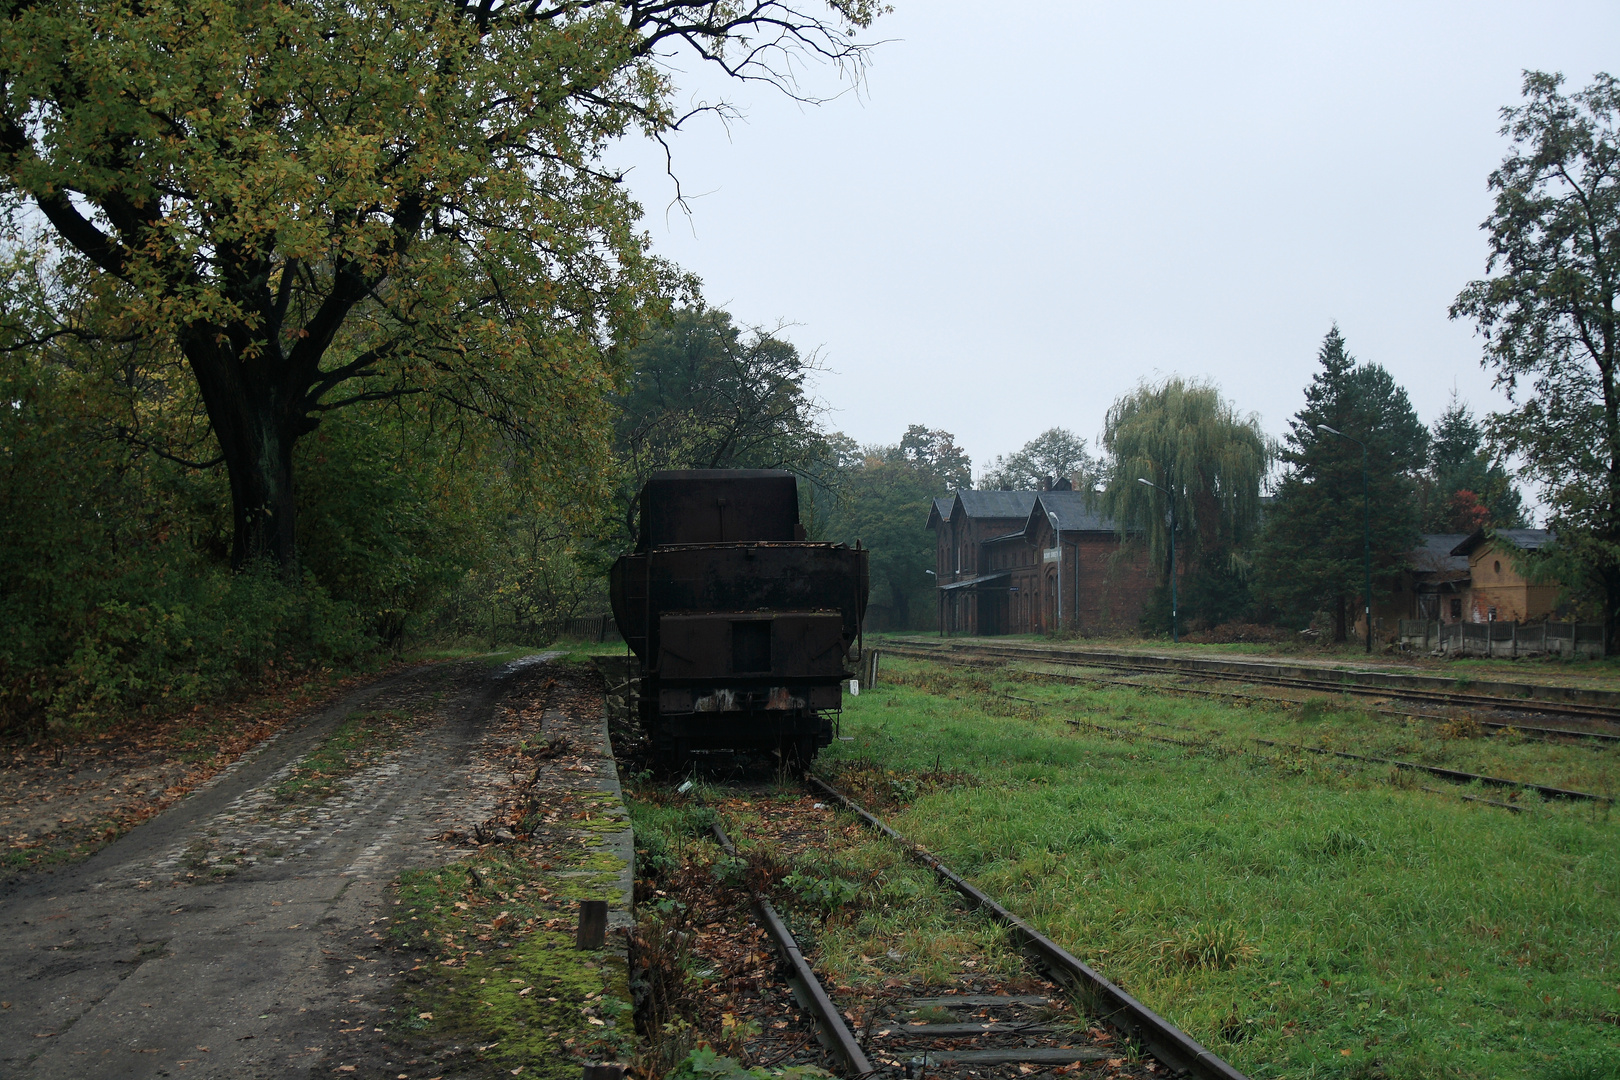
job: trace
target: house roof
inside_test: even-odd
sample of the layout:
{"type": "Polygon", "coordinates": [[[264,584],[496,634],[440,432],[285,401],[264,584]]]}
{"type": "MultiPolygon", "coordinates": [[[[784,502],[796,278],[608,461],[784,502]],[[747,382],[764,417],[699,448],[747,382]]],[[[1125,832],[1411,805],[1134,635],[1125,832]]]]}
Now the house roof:
{"type": "Polygon", "coordinates": [[[1003,542],[1032,535],[1032,527],[1049,513],[1055,516],[1062,532],[1117,532],[1115,523],[1087,505],[1088,493],[1080,491],[963,491],[933,500],[927,527],[933,529],[953,515],[958,504],[967,518],[1016,521],[1022,523],[1017,530],[982,541],[986,543],[1003,542]]]}
{"type": "Polygon", "coordinates": [[[1088,505],[1088,492],[1072,491],[1044,491],[1036,495],[1036,506],[1031,509],[1031,518],[1038,514],[1044,517],[1048,512],[1056,518],[1061,532],[1118,532],[1113,520],[1097,512],[1088,505]]]}
{"type": "Polygon", "coordinates": [[[1468,575],[1468,561],[1466,557],[1453,554],[1453,550],[1468,538],[1468,534],[1445,533],[1441,534],[1424,534],[1421,538],[1421,544],[1407,555],[1408,564],[1415,572],[1449,576],[1459,574],[1464,576],[1468,575]]]}
{"type": "Polygon", "coordinates": [[[956,491],[956,498],[969,518],[995,518],[1018,519],[1027,517],[1038,493],[1027,491],[965,491],[956,491]]]}
{"type": "Polygon", "coordinates": [[[1539,550],[1555,538],[1553,531],[1537,529],[1493,529],[1481,528],[1470,534],[1452,549],[1452,554],[1467,557],[1490,540],[1500,540],[1514,547],[1527,551],[1539,550]]]}
{"type": "Polygon", "coordinates": [[[1033,491],[984,491],[962,490],[947,496],[934,498],[926,527],[934,529],[954,515],[956,506],[960,505],[965,516],[971,519],[1005,519],[1011,521],[1020,521],[1027,517],[1036,495],[1033,491]]]}

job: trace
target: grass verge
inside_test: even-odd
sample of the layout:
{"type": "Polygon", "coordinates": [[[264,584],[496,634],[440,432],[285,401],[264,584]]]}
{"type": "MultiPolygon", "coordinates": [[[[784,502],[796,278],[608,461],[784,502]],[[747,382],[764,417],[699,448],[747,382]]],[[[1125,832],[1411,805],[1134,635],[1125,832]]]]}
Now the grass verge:
{"type": "MultiPolygon", "coordinates": [[[[1387,773],[1329,760],[1250,752],[1211,736],[1191,748],[1074,729],[1052,710],[1007,700],[932,665],[894,661],[885,668],[914,685],[886,685],[847,701],[842,730],[856,741],[835,744],[821,760],[833,779],[905,786],[930,773],[960,772],[973,782],[938,786],[894,807],[895,825],[1254,1077],[1518,1077],[1558,1080],[1620,1073],[1620,830],[1609,813],[1550,803],[1517,817],[1387,782],[1387,773]]],[[[1146,691],[1066,689],[1065,706],[1104,723],[1171,724],[1213,733],[1301,723],[1294,713],[1220,705],[1146,691]]],[[[1357,720],[1328,716],[1324,722],[1356,731],[1357,720]]]]}

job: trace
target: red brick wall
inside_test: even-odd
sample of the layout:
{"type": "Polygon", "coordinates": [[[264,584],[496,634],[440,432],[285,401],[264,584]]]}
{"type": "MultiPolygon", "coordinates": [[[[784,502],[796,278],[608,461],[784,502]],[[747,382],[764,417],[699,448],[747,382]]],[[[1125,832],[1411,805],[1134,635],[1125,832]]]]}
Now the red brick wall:
{"type": "Polygon", "coordinates": [[[1105,534],[1082,534],[1077,544],[1065,550],[1065,575],[1068,579],[1065,600],[1065,621],[1083,632],[1104,632],[1136,629],[1157,579],[1144,551],[1140,549],[1123,558],[1115,559],[1121,543],[1116,537],[1105,534]],[[1069,609],[1076,587],[1073,577],[1074,567],[1067,565],[1071,554],[1078,557],[1079,580],[1078,584],[1079,602],[1073,614],[1069,609]]]}

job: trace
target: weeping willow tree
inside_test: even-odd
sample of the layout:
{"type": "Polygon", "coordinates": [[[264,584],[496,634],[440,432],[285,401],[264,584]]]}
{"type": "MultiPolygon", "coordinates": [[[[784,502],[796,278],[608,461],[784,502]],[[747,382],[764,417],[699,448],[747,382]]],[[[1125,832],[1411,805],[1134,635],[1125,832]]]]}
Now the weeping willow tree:
{"type": "MultiPolygon", "coordinates": [[[[1146,545],[1153,560],[1163,566],[1168,581],[1171,521],[1175,525],[1178,562],[1187,587],[1182,606],[1193,620],[1211,624],[1239,616],[1248,603],[1241,549],[1258,525],[1261,487],[1276,451],[1254,414],[1241,415],[1211,383],[1171,377],[1158,384],[1146,384],[1116,401],[1107,414],[1102,442],[1104,453],[1101,507],[1125,534],[1146,545]]],[[[1147,622],[1158,623],[1157,610],[1167,605],[1150,604],[1147,622]]]]}

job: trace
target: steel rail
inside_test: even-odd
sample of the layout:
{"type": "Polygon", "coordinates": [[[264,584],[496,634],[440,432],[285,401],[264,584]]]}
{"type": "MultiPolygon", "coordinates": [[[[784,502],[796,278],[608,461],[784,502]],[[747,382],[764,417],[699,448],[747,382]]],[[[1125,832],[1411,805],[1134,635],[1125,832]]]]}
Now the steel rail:
{"type": "Polygon", "coordinates": [[[1191,1074],[1205,1080],[1248,1080],[1243,1074],[1195,1040],[950,869],[934,855],[908,839],[834,787],[812,774],[805,774],[806,782],[862,819],[868,825],[893,839],[966,899],[1011,929],[1028,950],[1036,954],[1058,981],[1072,986],[1091,1002],[1102,1019],[1124,1032],[1170,1069],[1191,1074]]]}
{"type": "Polygon", "coordinates": [[[1613,803],[1612,797],[1592,793],[1473,773],[1405,761],[1264,739],[1254,738],[1254,742],[1263,745],[1286,748],[1365,762],[1383,764],[1424,772],[1447,779],[1463,782],[1478,782],[1490,786],[1533,790],[1548,798],[1591,801],[1613,803]]]}
{"type": "MultiPolygon", "coordinates": [[[[1255,743],[1275,747],[1279,746],[1321,754],[1329,754],[1361,761],[1391,764],[1401,767],[1422,770],[1437,776],[1466,782],[1477,781],[1488,785],[1536,790],[1550,798],[1578,799],[1613,802],[1608,796],[1471,773],[1391,759],[1368,756],[1258,738],[1253,738],[1255,743]]],[[[1070,726],[1087,728],[1126,738],[1140,738],[1195,749],[1204,749],[1213,744],[1209,741],[1197,742],[1172,738],[1074,718],[1063,718],[1070,726]]],[[[1440,794],[1451,794],[1466,800],[1479,802],[1520,813],[1523,807],[1458,792],[1451,792],[1425,787],[1425,791],[1440,794]]],[[[1001,696],[1047,708],[1059,708],[1055,704],[1009,695],[1001,696]]],[[[1197,733],[1195,729],[1183,728],[1156,721],[1144,721],[1175,729],[1197,733]]]]}
{"type": "MultiPolygon", "coordinates": [[[[851,1078],[864,1077],[875,1071],[857,1041],[803,955],[791,933],[770,902],[761,892],[751,890],[754,911],[762,927],[771,938],[779,953],[803,988],[807,1006],[828,1038],[829,1048],[839,1060],[851,1078]]],[[[711,828],[717,841],[728,855],[737,857],[737,850],[719,824],[715,823],[711,828]]]]}
{"type": "MultiPolygon", "coordinates": [[[[1185,678],[1268,683],[1286,688],[1352,693],[1393,698],[1411,697],[1413,692],[1352,687],[1328,681],[1290,680],[1284,678],[1199,672],[1189,673],[1098,662],[1088,663],[1074,660],[1042,661],[1012,652],[1001,653],[985,650],[983,659],[974,659],[964,646],[951,653],[907,648],[903,646],[885,646],[897,655],[946,663],[987,666],[993,663],[988,657],[1101,668],[1139,674],[1172,674],[1185,678]]],[[[1123,679],[1065,673],[1026,671],[1022,673],[1067,681],[1160,690],[1176,693],[1275,702],[1286,700],[1238,691],[1223,691],[1193,687],[1165,687],[1127,682],[1123,679]]],[[[1620,734],[1475,719],[1481,728],[1540,737],[1563,737],[1583,739],[1604,743],[1620,743],[1620,734]]],[[[1438,697],[1420,699],[1456,706],[1485,700],[1500,702],[1512,699],[1483,699],[1465,696],[1448,697],[1441,692],[1421,691],[1438,697]]],[[[1383,714],[1444,722],[1448,717],[1390,709],[1378,709],[1383,714]]],[[[1511,705],[1492,705],[1513,711],[1533,713],[1550,711],[1517,702],[1511,705]]],[[[1576,717],[1599,721],[1620,722],[1620,718],[1596,713],[1573,713],[1576,717]]],[[[1564,710],[1549,710],[1563,715],[1564,710]]]]}
{"type": "Polygon", "coordinates": [[[1419,686],[1377,686],[1348,681],[1347,677],[1379,676],[1400,679],[1423,678],[1442,682],[1438,677],[1371,672],[1339,671],[1339,680],[1268,674],[1254,669],[1265,666],[1255,661],[1207,661],[1194,657],[1184,658],[1148,656],[1136,661],[1116,655],[1062,654],[1058,650],[977,644],[972,645],[928,646],[909,641],[884,645],[889,650],[921,658],[935,658],[974,653],[1007,659],[1044,659],[1055,662],[1147,673],[1160,673],[1218,680],[1265,683],[1334,692],[1435,701],[1524,712],[1564,715],[1620,724],[1620,710],[1610,706],[1554,701],[1532,697],[1518,698],[1427,688],[1419,686]],[[1222,670],[1212,666],[1188,667],[1191,663],[1203,664],[1240,665],[1243,670],[1222,670]]]}
{"type": "MultiPolygon", "coordinates": [[[[1254,701],[1275,704],[1303,704],[1293,699],[1274,697],[1263,694],[1185,686],[1162,686],[1129,682],[1124,678],[1111,678],[1055,672],[1031,671],[1024,669],[1010,669],[1025,674],[1072,683],[1160,690],[1173,693],[1254,701]]],[[[1574,729],[1515,724],[1507,721],[1493,721],[1471,718],[1482,729],[1518,734],[1550,741],[1551,737],[1567,737],[1620,744],[1620,735],[1574,729]]],[[[1433,722],[1444,722],[1456,718],[1444,715],[1390,708],[1373,708],[1374,712],[1382,715],[1433,722]]]]}

